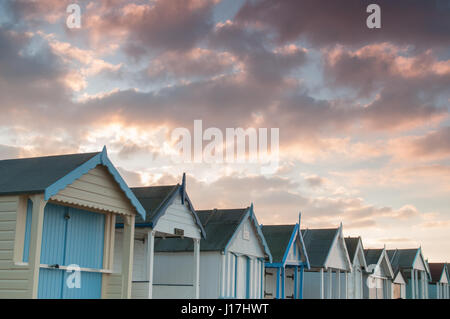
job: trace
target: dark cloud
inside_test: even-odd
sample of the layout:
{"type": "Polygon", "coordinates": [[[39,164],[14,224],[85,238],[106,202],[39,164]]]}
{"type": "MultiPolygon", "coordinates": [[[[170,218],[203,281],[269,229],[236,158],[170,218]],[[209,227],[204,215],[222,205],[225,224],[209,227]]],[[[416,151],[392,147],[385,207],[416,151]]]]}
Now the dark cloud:
{"type": "Polygon", "coordinates": [[[55,106],[62,106],[71,98],[71,92],[67,87],[65,83],[65,78],[68,74],[68,70],[64,66],[60,58],[53,53],[46,43],[42,43],[37,36],[33,36],[10,29],[4,28],[0,28],[0,95],[2,99],[0,107],[4,114],[0,121],[4,122],[6,120],[11,123],[9,115],[20,121],[22,117],[26,118],[28,113],[50,112],[55,111],[55,106]]]}
{"type": "Polygon", "coordinates": [[[209,32],[213,28],[212,11],[215,1],[205,0],[190,0],[184,1],[167,0],[163,1],[130,3],[126,2],[116,2],[98,7],[94,5],[86,14],[86,24],[89,30],[88,36],[97,41],[104,43],[113,39],[117,42],[124,42],[124,51],[132,57],[141,57],[149,52],[182,51],[195,47],[209,32]]]}
{"type": "Polygon", "coordinates": [[[359,45],[374,42],[390,41],[401,44],[413,45],[420,48],[435,46],[444,48],[450,44],[450,4],[446,1],[432,0],[428,1],[418,0],[380,0],[375,2],[366,0],[349,0],[345,1],[325,0],[290,0],[282,1],[263,0],[259,1],[247,1],[237,14],[236,20],[243,23],[254,24],[274,32],[280,42],[293,41],[303,37],[307,39],[314,45],[327,46],[336,44],[359,45]],[[366,20],[369,15],[366,11],[367,6],[372,3],[377,3],[381,8],[382,29],[367,29],[366,20]]]}
{"type": "Polygon", "coordinates": [[[278,86],[284,83],[285,77],[294,71],[306,61],[306,53],[302,48],[292,47],[274,49],[269,37],[266,33],[255,30],[249,30],[238,24],[232,23],[226,23],[217,27],[209,37],[209,44],[216,48],[223,49],[237,56],[244,67],[249,80],[256,81],[262,85],[273,85],[278,86]]]}
{"type": "Polygon", "coordinates": [[[445,156],[450,156],[450,126],[445,126],[424,136],[416,139],[412,142],[411,153],[417,156],[425,157],[438,155],[445,156]]]}

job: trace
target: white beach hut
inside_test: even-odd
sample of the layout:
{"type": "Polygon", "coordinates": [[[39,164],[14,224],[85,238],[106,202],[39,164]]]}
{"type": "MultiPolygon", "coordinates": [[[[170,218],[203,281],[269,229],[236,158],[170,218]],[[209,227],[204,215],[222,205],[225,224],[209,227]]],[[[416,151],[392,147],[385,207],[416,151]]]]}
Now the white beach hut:
{"type": "Polygon", "coordinates": [[[309,269],[309,265],[308,256],[298,224],[292,225],[266,225],[262,226],[262,231],[267,242],[273,258],[272,262],[265,262],[265,281],[264,298],[291,299],[303,299],[304,268],[309,269]]]}
{"type": "MultiPolygon", "coordinates": [[[[270,251],[258,223],[252,206],[240,209],[217,209],[196,211],[207,233],[207,237],[201,240],[200,275],[200,297],[212,299],[223,298],[263,298],[264,276],[264,262],[272,260],[270,251]]],[[[178,269],[189,267],[190,262],[187,256],[193,249],[192,245],[175,238],[160,238],[155,243],[156,258],[175,258],[176,262],[172,266],[178,269]]],[[[166,263],[155,268],[155,277],[167,284],[171,283],[174,279],[169,273],[171,266],[166,263]]],[[[191,278],[181,273],[179,279],[189,282],[191,278]]]]}
{"type": "Polygon", "coordinates": [[[430,276],[428,268],[422,252],[422,248],[415,248],[413,249],[403,249],[387,250],[388,256],[395,274],[398,275],[398,271],[401,271],[406,281],[406,292],[405,299],[428,299],[428,283],[430,276]]]}
{"type": "Polygon", "coordinates": [[[342,231],[342,223],[339,228],[325,229],[306,229],[302,230],[302,234],[308,255],[311,268],[304,273],[304,299],[347,299],[348,274],[352,269],[351,262],[347,250],[342,231]],[[344,280],[342,280],[341,272],[343,273],[344,280]],[[325,279],[325,271],[327,274],[325,279]]]}
{"type": "Polygon", "coordinates": [[[428,263],[430,271],[431,277],[429,284],[429,299],[449,299],[449,275],[446,263],[428,263]]]}
{"type": "Polygon", "coordinates": [[[350,260],[352,264],[352,270],[349,274],[347,291],[349,299],[363,299],[363,294],[365,283],[364,279],[364,275],[367,271],[367,265],[362,242],[361,237],[346,237],[345,240],[346,245],[350,260]]]}
{"type": "MultiPolygon", "coordinates": [[[[142,218],[137,218],[135,225],[133,273],[132,292],[132,298],[140,299],[155,298],[199,298],[200,239],[205,237],[205,231],[191,202],[186,192],[186,178],[184,173],[181,185],[157,186],[132,188],[133,192],[145,209],[146,215],[142,218]],[[155,256],[155,243],[162,239],[177,238],[184,244],[193,247],[192,252],[186,255],[189,262],[186,267],[177,267],[177,259],[170,256],[155,256]],[[159,272],[162,267],[166,273],[164,277],[159,272]],[[187,276],[190,281],[185,281],[187,276]]],[[[115,262],[114,266],[119,272],[121,265],[120,261],[122,248],[118,240],[116,247],[115,262]]],[[[123,233],[121,220],[119,219],[116,225],[116,237],[121,238],[123,233]]]]}
{"type": "Polygon", "coordinates": [[[365,299],[392,299],[393,289],[392,285],[394,278],[394,273],[385,249],[365,249],[364,251],[368,267],[366,277],[365,275],[364,296],[365,299]]]}

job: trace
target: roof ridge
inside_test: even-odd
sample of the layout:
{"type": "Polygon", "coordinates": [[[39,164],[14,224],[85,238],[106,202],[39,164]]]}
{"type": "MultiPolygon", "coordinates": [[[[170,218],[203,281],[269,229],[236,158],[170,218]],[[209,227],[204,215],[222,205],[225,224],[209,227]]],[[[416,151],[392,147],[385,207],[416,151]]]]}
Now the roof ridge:
{"type": "Polygon", "coordinates": [[[74,153],[66,154],[54,155],[36,156],[30,157],[16,158],[12,158],[4,159],[0,160],[0,162],[3,161],[17,161],[24,160],[39,159],[52,158],[69,156],[82,155],[92,154],[93,156],[98,154],[102,152],[85,152],[83,153],[74,153]]]}

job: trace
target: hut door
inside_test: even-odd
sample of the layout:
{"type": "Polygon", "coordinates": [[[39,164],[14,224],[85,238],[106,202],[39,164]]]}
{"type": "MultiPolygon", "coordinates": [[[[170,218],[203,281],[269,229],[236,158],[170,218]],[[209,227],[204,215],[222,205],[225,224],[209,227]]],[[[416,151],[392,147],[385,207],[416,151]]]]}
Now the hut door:
{"type": "Polygon", "coordinates": [[[264,287],[264,298],[268,299],[272,299],[276,297],[276,288],[277,276],[277,272],[275,268],[265,268],[264,287]]]}
{"type": "Polygon", "coordinates": [[[294,299],[294,276],[295,268],[290,267],[286,267],[285,272],[285,298],[288,299],[294,299]]]}
{"type": "Polygon", "coordinates": [[[237,271],[236,276],[237,274],[236,291],[236,297],[240,299],[243,299],[248,298],[248,286],[249,284],[247,276],[248,276],[248,270],[249,265],[247,256],[237,256],[237,271]]]}
{"type": "Polygon", "coordinates": [[[38,294],[38,298],[100,298],[102,273],[97,271],[103,267],[104,223],[104,215],[82,210],[51,204],[45,206],[42,240],[38,294]],[[66,270],[68,265],[76,265],[84,270],[78,273],[66,270]]]}

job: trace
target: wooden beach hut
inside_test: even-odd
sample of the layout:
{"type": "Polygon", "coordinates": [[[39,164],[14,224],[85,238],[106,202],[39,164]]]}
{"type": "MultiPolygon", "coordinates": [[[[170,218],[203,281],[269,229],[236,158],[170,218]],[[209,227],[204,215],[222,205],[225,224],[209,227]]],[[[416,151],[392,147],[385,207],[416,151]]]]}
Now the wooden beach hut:
{"type": "Polygon", "coordinates": [[[262,226],[262,232],[268,244],[273,260],[265,263],[265,283],[264,298],[291,299],[303,299],[303,286],[304,268],[309,269],[309,264],[307,252],[304,243],[298,224],[291,225],[266,225],[262,226]]]}
{"type": "Polygon", "coordinates": [[[367,265],[365,256],[364,249],[361,237],[346,237],[345,242],[351,263],[352,263],[352,270],[348,276],[348,284],[347,291],[349,299],[364,299],[363,293],[365,284],[364,279],[364,275],[367,271],[367,265]]]}
{"type": "Polygon", "coordinates": [[[406,281],[405,291],[406,289],[405,299],[428,299],[428,282],[430,278],[429,271],[422,253],[422,248],[415,248],[413,249],[401,249],[387,250],[388,256],[394,271],[398,276],[398,271],[401,271],[406,281]]]}
{"type": "Polygon", "coordinates": [[[388,256],[385,248],[381,249],[364,249],[368,269],[365,277],[364,294],[364,299],[392,299],[392,285],[394,278],[394,273],[388,256]]]}
{"type": "Polygon", "coordinates": [[[446,263],[428,263],[430,271],[431,277],[429,284],[429,299],[449,299],[449,275],[447,265],[446,263]]]}
{"type": "MultiPolygon", "coordinates": [[[[199,298],[200,239],[205,237],[205,231],[186,191],[186,177],[183,173],[182,183],[173,185],[131,188],[133,192],[145,209],[146,213],[144,218],[138,217],[135,223],[134,251],[132,297],[137,299],[158,298],[199,298]],[[185,245],[191,245],[192,251],[185,256],[189,261],[187,267],[177,267],[177,259],[172,256],[155,256],[155,243],[160,239],[167,239],[177,238],[185,245]],[[159,273],[161,268],[164,269],[165,277],[159,273]]],[[[115,268],[120,272],[122,247],[117,241],[115,268]]],[[[120,218],[116,225],[116,236],[120,239],[123,235],[123,225],[120,218]]]]}
{"type": "Polygon", "coordinates": [[[406,277],[400,269],[395,270],[394,266],[393,268],[394,274],[394,279],[392,285],[393,285],[392,294],[392,298],[395,299],[406,299],[406,285],[407,281],[406,277]]]}
{"type": "Polygon", "coordinates": [[[305,299],[347,299],[348,274],[352,269],[351,262],[347,250],[342,231],[342,223],[339,228],[323,229],[302,229],[302,234],[308,254],[310,265],[310,269],[305,271],[304,276],[304,289],[303,294],[305,299]],[[342,283],[342,279],[341,273],[343,273],[344,279],[342,283]],[[325,279],[325,271],[327,274],[325,279]]]}
{"type": "Polygon", "coordinates": [[[109,159],[105,147],[102,152],[5,160],[0,161],[0,298],[129,298],[131,294],[131,286],[134,224],[135,216],[143,215],[145,211],[109,159]],[[121,216],[124,221],[123,254],[121,259],[122,271],[113,273],[114,240],[114,224],[117,216],[121,216]]]}
{"type": "MultiPolygon", "coordinates": [[[[226,298],[252,298],[259,299],[263,298],[264,276],[264,261],[272,261],[271,254],[254,212],[253,205],[249,207],[236,209],[224,209],[202,210],[197,211],[199,217],[207,235],[205,239],[201,239],[200,254],[200,297],[209,299],[226,298]]],[[[190,262],[186,255],[193,250],[193,245],[175,238],[162,238],[155,241],[155,249],[157,257],[162,258],[174,257],[177,261],[172,265],[178,269],[189,267],[190,262]]],[[[161,264],[155,271],[155,278],[169,284],[174,279],[169,274],[169,267],[165,264],[161,264]]],[[[184,274],[180,274],[179,280],[190,281],[184,274]]]]}

